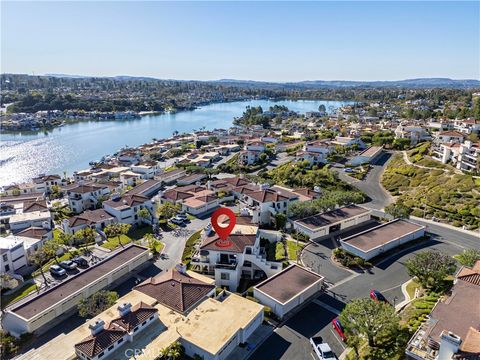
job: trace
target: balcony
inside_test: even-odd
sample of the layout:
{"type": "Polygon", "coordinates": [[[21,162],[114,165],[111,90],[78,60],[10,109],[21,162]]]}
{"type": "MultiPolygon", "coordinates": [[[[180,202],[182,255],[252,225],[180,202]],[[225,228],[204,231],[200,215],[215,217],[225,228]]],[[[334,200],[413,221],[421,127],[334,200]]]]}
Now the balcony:
{"type": "Polygon", "coordinates": [[[221,260],[216,263],[215,266],[216,269],[221,269],[234,270],[237,266],[237,261],[236,259],[230,260],[221,260]]]}

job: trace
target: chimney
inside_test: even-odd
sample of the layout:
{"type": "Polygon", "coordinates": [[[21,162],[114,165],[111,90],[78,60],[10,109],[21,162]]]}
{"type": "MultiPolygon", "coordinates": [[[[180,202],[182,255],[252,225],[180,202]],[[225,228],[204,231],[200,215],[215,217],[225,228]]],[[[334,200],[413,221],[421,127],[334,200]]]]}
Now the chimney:
{"type": "Polygon", "coordinates": [[[441,333],[440,340],[440,348],[438,358],[438,360],[448,360],[452,359],[452,356],[457,353],[461,343],[462,343],[462,339],[457,335],[451,332],[445,330],[441,333]]]}
{"type": "Polygon", "coordinates": [[[181,263],[180,263],[176,265],[175,268],[178,272],[184,275],[187,275],[187,268],[185,264],[181,263]]]}
{"type": "Polygon", "coordinates": [[[129,313],[131,309],[132,306],[131,303],[127,302],[124,303],[118,306],[117,310],[119,311],[119,315],[122,317],[129,313]]]}
{"type": "Polygon", "coordinates": [[[89,328],[91,331],[91,335],[95,335],[104,330],[105,323],[103,320],[99,319],[97,319],[94,324],[90,324],[89,327],[89,328]]]}

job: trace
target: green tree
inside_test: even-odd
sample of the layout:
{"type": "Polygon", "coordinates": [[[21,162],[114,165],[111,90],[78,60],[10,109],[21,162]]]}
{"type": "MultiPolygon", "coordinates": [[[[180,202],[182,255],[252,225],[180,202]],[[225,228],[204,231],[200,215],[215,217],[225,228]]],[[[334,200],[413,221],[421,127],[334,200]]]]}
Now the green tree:
{"type": "Polygon", "coordinates": [[[137,214],[142,221],[142,222],[151,221],[151,215],[148,209],[147,208],[143,208],[139,210],[137,214]]]}
{"type": "Polygon", "coordinates": [[[380,347],[389,340],[395,338],[399,331],[399,318],[392,306],[383,302],[376,302],[364,297],[363,299],[355,299],[348,303],[340,315],[340,320],[345,327],[346,334],[347,338],[351,336],[362,336],[366,338],[370,347],[380,347]]]}
{"type": "Polygon", "coordinates": [[[118,299],[118,295],[115,291],[110,291],[102,290],[95,293],[89,297],[81,300],[77,306],[78,311],[80,316],[85,317],[93,317],[113,306],[118,299]]]}
{"type": "Polygon", "coordinates": [[[472,268],[476,262],[476,261],[480,260],[480,250],[476,249],[465,249],[462,253],[455,256],[455,257],[459,262],[462,265],[472,268]]]}
{"type": "Polygon", "coordinates": [[[180,206],[176,205],[173,204],[169,202],[165,202],[164,204],[159,205],[157,209],[157,213],[160,219],[168,219],[176,215],[179,210],[180,210],[180,206]]]}
{"type": "Polygon", "coordinates": [[[185,354],[185,350],[183,346],[182,346],[180,342],[176,341],[166,348],[162,350],[159,359],[176,360],[180,358],[185,354]]]}
{"type": "Polygon", "coordinates": [[[3,359],[8,359],[14,356],[17,352],[19,348],[18,344],[18,340],[9,334],[2,331],[0,331],[0,358],[3,359]]]}
{"type": "Polygon", "coordinates": [[[126,235],[130,229],[131,225],[130,224],[120,223],[116,222],[118,223],[113,223],[106,226],[104,230],[105,233],[108,238],[115,237],[117,237],[119,244],[119,245],[123,247],[123,245],[121,241],[121,235],[126,235]]]}
{"type": "Polygon", "coordinates": [[[73,241],[76,245],[89,244],[95,241],[97,235],[96,231],[93,228],[87,227],[77,231],[73,237],[73,241]]]}
{"type": "Polygon", "coordinates": [[[280,230],[285,228],[287,221],[287,216],[281,213],[277,213],[275,216],[275,226],[277,230],[280,230]]]}
{"type": "Polygon", "coordinates": [[[34,265],[39,268],[40,273],[44,281],[45,286],[48,286],[48,283],[42,268],[44,264],[48,262],[51,258],[49,253],[45,251],[45,250],[44,246],[31,255],[28,260],[34,265]]]}
{"type": "Polygon", "coordinates": [[[417,254],[412,258],[406,261],[405,263],[409,276],[413,277],[417,277],[419,281],[424,288],[434,288],[440,286],[442,281],[449,275],[453,275],[456,269],[456,263],[454,259],[443,253],[434,250],[431,250],[423,252],[417,254]]]}
{"type": "Polygon", "coordinates": [[[385,213],[386,213],[392,216],[393,218],[408,219],[412,211],[410,208],[401,203],[397,203],[395,204],[391,204],[385,207],[385,213]]]}

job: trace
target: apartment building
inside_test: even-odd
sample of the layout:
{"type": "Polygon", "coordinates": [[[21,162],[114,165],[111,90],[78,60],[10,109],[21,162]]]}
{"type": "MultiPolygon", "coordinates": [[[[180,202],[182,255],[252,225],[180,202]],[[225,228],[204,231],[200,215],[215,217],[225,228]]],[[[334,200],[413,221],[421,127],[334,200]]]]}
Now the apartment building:
{"type": "Polygon", "coordinates": [[[237,223],[231,233],[226,240],[222,240],[215,234],[204,234],[202,241],[192,258],[192,264],[195,269],[201,272],[214,275],[216,286],[227,288],[231,291],[236,291],[241,278],[247,278],[252,279],[272,276],[282,270],[282,262],[267,261],[265,250],[261,245],[261,239],[271,242],[279,241],[281,237],[279,233],[265,230],[259,230],[257,225],[253,224],[251,217],[237,217],[237,223]]]}
{"type": "Polygon", "coordinates": [[[111,192],[108,186],[104,184],[94,183],[96,184],[91,184],[81,184],[69,189],[67,192],[68,199],[70,208],[77,214],[82,212],[88,209],[94,209],[97,205],[100,199],[107,196],[111,192]]]}

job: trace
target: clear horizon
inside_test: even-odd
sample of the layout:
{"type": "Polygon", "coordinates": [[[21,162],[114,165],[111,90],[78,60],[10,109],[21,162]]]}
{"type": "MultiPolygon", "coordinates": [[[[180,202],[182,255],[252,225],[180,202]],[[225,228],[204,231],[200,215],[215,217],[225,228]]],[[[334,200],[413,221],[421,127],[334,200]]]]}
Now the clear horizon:
{"type": "Polygon", "coordinates": [[[283,83],[318,80],[335,81],[393,81],[421,78],[447,78],[461,80],[480,80],[480,2],[474,2],[279,2],[177,2],[2,2],[1,73],[54,74],[106,77],[120,76],[149,77],[162,79],[212,81],[223,79],[247,80],[283,83]]]}

